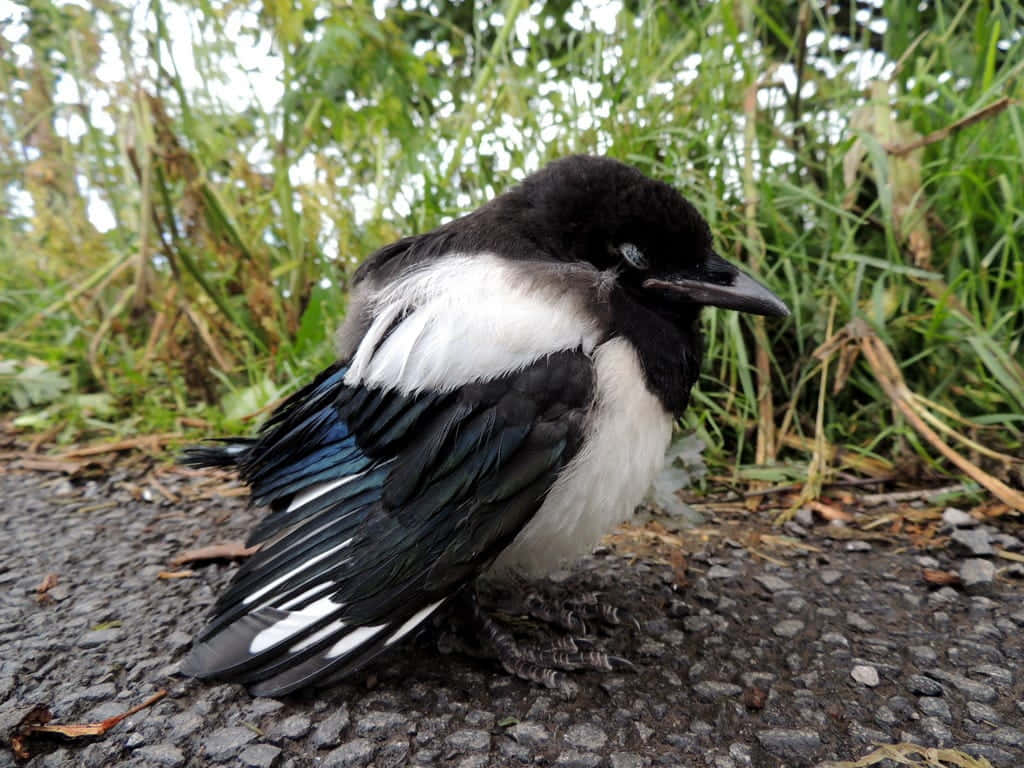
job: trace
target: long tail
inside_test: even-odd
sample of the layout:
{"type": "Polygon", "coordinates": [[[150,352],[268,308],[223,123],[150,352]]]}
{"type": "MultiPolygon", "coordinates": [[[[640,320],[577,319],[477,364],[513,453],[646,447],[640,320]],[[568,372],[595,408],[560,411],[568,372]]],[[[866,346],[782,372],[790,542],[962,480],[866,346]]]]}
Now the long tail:
{"type": "Polygon", "coordinates": [[[184,450],[177,462],[183,465],[196,468],[211,467],[223,467],[232,468],[237,466],[242,461],[249,450],[257,441],[253,438],[229,438],[216,440],[222,444],[218,446],[206,445],[190,446],[184,450]]]}

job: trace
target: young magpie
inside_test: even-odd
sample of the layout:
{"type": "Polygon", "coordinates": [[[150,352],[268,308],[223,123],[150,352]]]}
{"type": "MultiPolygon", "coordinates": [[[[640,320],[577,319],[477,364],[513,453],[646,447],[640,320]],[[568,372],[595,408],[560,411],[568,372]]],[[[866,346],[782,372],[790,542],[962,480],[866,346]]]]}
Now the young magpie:
{"type": "Polygon", "coordinates": [[[242,566],[186,660],[185,674],[247,682],[255,695],[281,695],[315,681],[351,673],[405,637],[480,573],[540,575],[590,550],[609,529],[632,513],[661,466],[675,416],[683,412],[698,374],[703,349],[697,315],[707,305],[767,315],[788,315],[787,306],[770,291],[714,253],[708,223],[675,189],[613,159],[575,155],[553,163],[476,211],[422,235],[405,238],[374,253],[355,273],[349,311],[337,337],[338,361],[277,409],[255,438],[188,450],[185,461],[194,466],[233,466],[251,490],[252,502],[271,510],[248,540],[263,547],[242,566]]]}

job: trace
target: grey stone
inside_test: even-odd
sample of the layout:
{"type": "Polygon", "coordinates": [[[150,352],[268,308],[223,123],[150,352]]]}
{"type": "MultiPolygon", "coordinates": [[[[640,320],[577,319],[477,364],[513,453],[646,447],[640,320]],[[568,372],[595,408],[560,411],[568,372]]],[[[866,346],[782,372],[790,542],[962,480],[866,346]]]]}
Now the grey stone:
{"type": "Polygon", "coordinates": [[[992,534],[992,541],[994,545],[1013,551],[1024,549],[1024,542],[1019,537],[1003,532],[992,534]]]}
{"type": "Polygon", "coordinates": [[[982,556],[994,554],[991,542],[990,534],[983,528],[975,528],[973,529],[958,529],[953,532],[951,536],[951,541],[973,555],[982,556]]]}
{"type": "Polygon", "coordinates": [[[285,738],[293,740],[298,740],[307,734],[311,728],[311,723],[308,717],[300,714],[296,714],[280,720],[275,721],[273,725],[267,729],[269,735],[275,738],[285,738]]]}
{"type": "Polygon", "coordinates": [[[922,675],[911,675],[907,681],[907,687],[912,693],[925,696],[940,696],[943,692],[942,686],[932,678],[922,675]]]}
{"type": "Polygon", "coordinates": [[[947,747],[952,746],[953,742],[952,734],[949,728],[937,717],[928,716],[921,719],[917,725],[923,733],[925,737],[925,743],[941,747],[947,747]]]}
{"type": "Polygon", "coordinates": [[[489,750],[491,738],[489,732],[481,729],[464,729],[455,732],[446,737],[445,742],[449,748],[459,753],[479,752],[489,750]]]}
{"type": "Polygon", "coordinates": [[[312,744],[317,748],[326,748],[336,746],[340,741],[342,731],[349,725],[350,719],[347,708],[342,705],[342,708],[332,713],[325,719],[318,723],[311,737],[312,744]]]}
{"type": "Polygon", "coordinates": [[[869,552],[873,550],[873,546],[869,542],[860,540],[855,540],[849,541],[845,544],[845,550],[849,552],[869,552]]]}
{"type": "Polygon", "coordinates": [[[456,768],[485,768],[488,764],[489,760],[486,755],[475,754],[464,757],[456,764],[456,768]]]}
{"type": "Polygon", "coordinates": [[[828,632],[822,635],[822,641],[827,644],[840,646],[846,648],[850,646],[849,640],[842,634],[835,632],[828,632]]]}
{"type": "Polygon", "coordinates": [[[559,754],[554,764],[557,768],[597,768],[603,760],[602,756],[591,753],[580,752],[576,750],[566,750],[559,754]]]}
{"type": "Polygon", "coordinates": [[[82,649],[95,648],[121,639],[122,632],[120,627],[111,627],[107,628],[89,631],[82,635],[77,645],[82,649]]]}
{"type": "Polygon", "coordinates": [[[897,724],[900,720],[892,709],[885,705],[879,705],[874,712],[874,721],[879,725],[886,727],[891,727],[897,724]]]}
{"type": "Polygon", "coordinates": [[[493,712],[482,710],[472,710],[466,714],[465,721],[467,725],[489,728],[494,726],[495,716],[493,712]]]}
{"type": "Polygon", "coordinates": [[[786,601],[786,610],[792,613],[799,613],[805,611],[808,602],[801,597],[796,596],[786,601]]]}
{"type": "Polygon", "coordinates": [[[916,645],[909,648],[910,655],[915,664],[922,665],[926,665],[935,662],[939,656],[931,646],[916,645]]]}
{"type": "Polygon", "coordinates": [[[369,740],[364,738],[357,738],[342,745],[328,753],[323,759],[321,765],[325,768],[361,768],[369,763],[373,757],[375,748],[373,743],[369,740]]]}
{"type": "Polygon", "coordinates": [[[943,722],[948,724],[952,722],[952,714],[949,707],[945,699],[935,696],[921,696],[918,701],[918,707],[926,716],[938,718],[943,722]]]}
{"type": "Polygon", "coordinates": [[[579,748],[594,751],[600,750],[604,746],[608,739],[607,734],[602,730],[594,725],[585,723],[570,727],[565,733],[563,737],[566,743],[579,748]]]}
{"type": "Polygon", "coordinates": [[[793,585],[781,578],[772,574],[763,574],[755,577],[755,580],[763,586],[767,590],[773,593],[791,590],[793,589],[793,585]]]}
{"type": "Polygon", "coordinates": [[[240,764],[254,768],[272,768],[276,765],[281,754],[281,749],[270,744],[255,744],[247,747],[239,754],[238,759],[240,764]]]}
{"type": "Polygon", "coordinates": [[[205,725],[205,721],[201,715],[195,712],[185,712],[172,716],[169,721],[170,728],[169,735],[173,741],[178,741],[184,740],[196,732],[205,725]]]}
{"type": "Polygon", "coordinates": [[[627,752],[614,752],[609,756],[610,764],[610,768],[644,768],[645,764],[644,759],[638,754],[627,752]]]}
{"type": "Polygon", "coordinates": [[[990,732],[976,735],[976,738],[982,741],[989,742],[1018,749],[1024,749],[1024,730],[1006,726],[1002,726],[990,732]]]}
{"type": "Polygon", "coordinates": [[[439,762],[441,755],[440,750],[432,749],[424,749],[418,751],[412,755],[411,764],[415,766],[426,766],[433,765],[439,762]]]}
{"type": "Polygon", "coordinates": [[[281,710],[284,706],[283,702],[278,700],[266,697],[256,697],[250,703],[248,709],[251,717],[258,718],[281,710]]]}
{"type": "Polygon", "coordinates": [[[737,696],[742,693],[742,687],[731,683],[715,681],[702,681],[694,684],[693,689],[698,698],[707,701],[713,701],[723,697],[737,696]]]}
{"type": "Polygon", "coordinates": [[[257,738],[257,734],[248,728],[240,726],[235,726],[217,729],[204,739],[204,744],[207,756],[217,762],[222,762],[236,757],[243,748],[257,738]]]}
{"type": "Polygon", "coordinates": [[[864,744],[871,744],[884,743],[888,742],[890,738],[887,733],[868,727],[862,725],[855,721],[851,721],[849,727],[849,735],[858,742],[864,744]]]}
{"type": "Polygon", "coordinates": [[[1020,760],[1016,757],[1004,749],[990,744],[985,744],[974,742],[961,745],[962,751],[974,757],[986,758],[994,768],[1020,768],[1020,760]]]}
{"type": "Polygon", "coordinates": [[[990,678],[999,684],[1008,687],[1013,686],[1013,675],[1012,671],[1006,668],[992,664],[985,663],[972,666],[969,670],[972,674],[983,675],[990,678]]]}
{"type": "Polygon", "coordinates": [[[966,697],[971,700],[987,703],[994,701],[997,696],[996,690],[988,684],[976,682],[962,675],[939,668],[930,668],[924,673],[932,678],[951,685],[955,687],[966,697]]]}
{"type": "Polygon", "coordinates": [[[395,768],[406,763],[409,751],[409,741],[407,737],[396,737],[389,740],[380,747],[375,757],[374,764],[379,768],[395,768]]]}
{"type": "Polygon", "coordinates": [[[729,755],[733,760],[737,766],[753,766],[753,756],[751,748],[745,743],[735,742],[729,745],[729,755]]]}
{"type": "Polygon", "coordinates": [[[969,701],[966,705],[968,715],[973,719],[982,722],[986,722],[994,724],[1000,723],[1002,720],[1000,713],[992,707],[981,702],[969,701]]]}
{"type": "Polygon", "coordinates": [[[514,725],[506,730],[506,734],[518,743],[522,744],[529,747],[541,747],[547,744],[550,740],[550,736],[546,728],[537,722],[523,721],[514,725]]]}
{"type": "Polygon", "coordinates": [[[387,735],[408,726],[408,718],[404,715],[396,712],[382,711],[371,711],[355,720],[355,732],[358,736],[382,739],[387,735]]]}
{"type": "Polygon", "coordinates": [[[970,558],[963,561],[959,570],[959,574],[964,587],[969,592],[979,592],[990,587],[994,579],[996,570],[995,566],[991,561],[978,558],[970,558]]]}
{"type": "Polygon", "coordinates": [[[165,743],[159,743],[154,745],[144,746],[136,750],[133,754],[140,757],[147,763],[154,766],[165,766],[169,768],[177,768],[185,764],[185,756],[181,749],[173,745],[165,743]]]}
{"type": "Polygon", "coordinates": [[[953,588],[949,586],[944,586],[928,595],[928,599],[929,605],[937,606],[955,603],[959,600],[959,593],[953,588]]]}
{"type": "Polygon", "coordinates": [[[773,633],[779,637],[788,638],[792,638],[799,634],[805,627],[804,622],[796,619],[786,619],[775,624],[772,629],[773,633]]]}
{"type": "Polygon", "coordinates": [[[830,586],[838,582],[842,579],[842,574],[840,571],[831,569],[820,570],[818,574],[819,579],[827,586],[830,586]]]}
{"type": "Polygon", "coordinates": [[[713,565],[708,571],[706,575],[708,579],[717,580],[731,580],[735,579],[740,575],[739,571],[718,565],[713,565]]]}
{"type": "Polygon", "coordinates": [[[508,738],[502,738],[498,744],[498,750],[501,755],[508,760],[516,760],[521,763],[527,763],[532,761],[532,753],[531,749],[508,738]]]}
{"type": "Polygon", "coordinates": [[[855,612],[851,611],[846,614],[846,623],[853,628],[861,632],[868,633],[874,633],[878,628],[869,620],[855,612]]]}
{"type": "Polygon", "coordinates": [[[759,742],[765,750],[778,757],[794,759],[799,758],[805,759],[814,757],[821,748],[821,741],[817,731],[808,729],[796,729],[775,728],[757,731],[756,735],[759,742]]]}
{"type": "Polygon", "coordinates": [[[851,676],[855,681],[868,687],[876,687],[880,681],[878,671],[874,666],[866,665],[855,665],[850,672],[851,676]]]}
{"type": "Polygon", "coordinates": [[[943,511],[942,519],[944,528],[972,528],[978,525],[979,521],[968,513],[955,507],[948,507],[943,511]]]}

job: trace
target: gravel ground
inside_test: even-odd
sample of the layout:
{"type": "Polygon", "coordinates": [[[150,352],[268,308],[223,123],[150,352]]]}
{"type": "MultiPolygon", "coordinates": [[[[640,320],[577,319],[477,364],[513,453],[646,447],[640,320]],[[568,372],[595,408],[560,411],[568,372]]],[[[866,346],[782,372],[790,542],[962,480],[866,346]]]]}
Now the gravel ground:
{"type": "MultiPolygon", "coordinates": [[[[947,511],[953,544],[928,556],[882,543],[830,538],[825,525],[790,525],[788,532],[810,547],[784,551],[785,568],[752,555],[722,523],[721,535],[687,536],[689,556],[670,565],[602,550],[544,587],[553,594],[598,590],[640,622],[602,631],[599,646],[635,661],[637,674],[576,673],[579,695],[571,702],[507,676],[490,661],[438,653],[427,640],[378,661],[368,674],[320,692],[275,700],[250,697],[241,686],[201,683],[174,675],[213,598],[236,567],[226,563],[197,567],[194,578],[160,580],[172,556],[192,547],[242,536],[256,515],[236,499],[171,502],[122,470],[105,480],[76,483],[55,475],[0,472],[0,525],[0,726],[9,729],[32,704],[46,703],[60,722],[91,722],[122,712],[164,687],[170,695],[121,723],[100,740],[70,743],[35,740],[29,766],[375,766],[426,765],[472,767],[532,764],[582,768],[808,766],[861,757],[876,743],[913,742],[983,756],[996,768],[1024,767],[1024,580],[992,548],[1022,552],[1020,524],[1005,521],[986,527],[947,511]],[[967,587],[930,587],[922,578],[923,567],[959,572],[967,587]],[[36,589],[48,572],[59,578],[42,603],[36,589]]],[[[0,767],[16,764],[3,733],[0,767]]],[[[163,477],[164,486],[187,495],[188,483],[163,477]]]]}

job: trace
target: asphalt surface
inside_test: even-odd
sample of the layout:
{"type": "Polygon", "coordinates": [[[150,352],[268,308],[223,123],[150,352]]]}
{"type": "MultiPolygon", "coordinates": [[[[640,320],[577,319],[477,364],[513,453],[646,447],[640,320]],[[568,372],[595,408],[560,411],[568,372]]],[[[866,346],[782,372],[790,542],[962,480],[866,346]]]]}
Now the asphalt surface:
{"type": "Polygon", "coordinates": [[[1024,586],[1020,566],[996,552],[1022,553],[1022,525],[1005,518],[984,527],[964,518],[952,544],[928,553],[895,543],[849,538],[821,522],[788,528],[791,545],[781,551],[748,546],[752,529],[774,533],[765,522],[723,522],[684,536],[686,559],[669,551],[677,541],[662,530],[627,536],[542,586],[553,597],[596,591],[638,622],[597,630],[596,646],[634,661],[637,673],[573,673],[579,692],[572,701],[508,676],[491,660],[438,652],[428,636],[378,660],[367,674],[326,689],[276,700],[253,698],[240,686],[201,683],[175,674],[215,595],[238,566],[225,562],[191,566],[195,576],[161,580],[173,556],[196,546],[242,537],[258,515],[237,498],[196,497],[193,479],[161,475],[159,489],[137,473],[116,469],[110,477],[88,480],[0,470],[0,736],[0,768],[16,764],[6,733],[33,704],[46,704],[60,723],[93,722],[122,712],[164,688],[169,695],[117,725],[103,737],[69,742],[32,737],[28,766],[459,766],[553,765],[568,768],[811,766],[861,758],[877,744],[912,743],[983,757],[997,768],[1024,767],[1024,586]],[[922,569],[960,573],[971,588],[930,585],[922,569]],[[41,598],[37,589],[48,573],[58,578],[41,598]]]}

